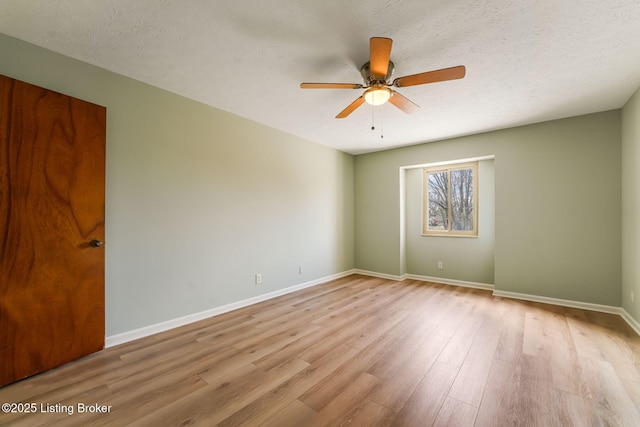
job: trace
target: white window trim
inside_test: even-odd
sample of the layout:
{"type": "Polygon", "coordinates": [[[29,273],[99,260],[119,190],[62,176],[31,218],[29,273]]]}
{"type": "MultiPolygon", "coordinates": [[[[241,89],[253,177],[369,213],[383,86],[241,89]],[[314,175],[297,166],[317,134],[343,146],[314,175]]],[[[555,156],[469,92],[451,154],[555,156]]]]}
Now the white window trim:
{"type": "MultiPolygon", "coordinates": [[[[422,235],[429,237],[435,236],[446,237],[478,237],[478,213],[479,209],[478,174],[478,161],[470,161],[472,162],[448,163],[445,165],[434,165],[423,168],[422,181],[423,190],[422,191],[422,235]],[[474,201],[473,220],[473,230],[468,231],[452,230],[429,230],[427,214],[428,208],[428,192],[427,175],[436,172],[449,172],[462,169],[473,169],[473,196],[474,201]]],[[[449,218],[449,224],[452,222],[449,218]]]]}

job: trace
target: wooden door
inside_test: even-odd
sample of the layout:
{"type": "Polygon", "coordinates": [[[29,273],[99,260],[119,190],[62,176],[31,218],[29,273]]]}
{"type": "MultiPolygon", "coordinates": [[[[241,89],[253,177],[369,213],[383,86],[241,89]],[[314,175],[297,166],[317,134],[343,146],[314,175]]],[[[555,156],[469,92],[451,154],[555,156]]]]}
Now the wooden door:
{"type": "Polygon", "coordinates": [[[106,108],[5,77],[0,75],[0,385],[4,385],[60,365],[104,348],[104,250],[101,246],[104,236],[104,204],[106,108]]]}

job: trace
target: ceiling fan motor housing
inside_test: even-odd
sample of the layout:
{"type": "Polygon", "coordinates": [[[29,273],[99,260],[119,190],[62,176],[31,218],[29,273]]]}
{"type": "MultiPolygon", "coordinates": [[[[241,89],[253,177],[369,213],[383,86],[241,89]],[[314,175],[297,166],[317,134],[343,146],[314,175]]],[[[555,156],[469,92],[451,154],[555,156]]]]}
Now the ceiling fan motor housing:
{"type": "Polygon", "coordinates": [[[370,62],[366,62],[360,69],[365,85],[369,87],[378,85],[382,84],[386,85],[391,78],[394,70],[394,65],[392,61],[389,61],[386,77],[375,76],[371,74],[370,62]]]}

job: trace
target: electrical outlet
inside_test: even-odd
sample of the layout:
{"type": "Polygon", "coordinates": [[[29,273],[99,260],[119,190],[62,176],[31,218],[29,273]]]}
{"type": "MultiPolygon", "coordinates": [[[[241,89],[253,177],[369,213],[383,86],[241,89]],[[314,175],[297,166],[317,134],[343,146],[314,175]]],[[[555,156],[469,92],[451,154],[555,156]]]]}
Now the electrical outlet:
{"type": "Polygon", "coordinates": [[[634,302],[634,291],[630,291],[630,299],[633,304],[634,302]]]}
{"type": "Polygon", "coordinates": [[[437,269],[442,270],[443,268],[443,263],[442,261],[438,261],[437,264],[437,269]]]}
{"type": "Polygon", "coordinates": [[[297,274],[301,274],[299,275],[303,274],[303,270],[302,266],[299,266],[299,273],[297,274]]]}
{"type": "Polygon", "coordinates": [[[258,274],[255,275],[255,283],[257,284],[261,284],[262,282],[262,275],[258,273],[258,274]]]}

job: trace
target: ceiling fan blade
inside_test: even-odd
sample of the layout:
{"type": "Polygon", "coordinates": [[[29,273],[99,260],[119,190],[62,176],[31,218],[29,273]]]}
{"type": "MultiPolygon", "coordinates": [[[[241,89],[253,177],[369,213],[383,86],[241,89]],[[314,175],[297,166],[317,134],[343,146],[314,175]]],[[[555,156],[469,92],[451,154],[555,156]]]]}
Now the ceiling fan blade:
{"type": "Polygon", "coordinates": [[[389,102],[407,114],[410,114],[418,110],[420,107],[416,104],[396,91],[392,91],[392,95],[389,99],[388,103],[389,102]]]}
{"type": "Polygon", "coordinates": [[[464,66],[458,66],[449,68],[426,72],[402,77],[396,78],[393,82],[393,86],[400,87],[404,87],[424,84],[450,80],[459,79],[465,77],[466,70],[464,66]]]}
{"type": "Polygon", "coordinates": [[[358,89],[363,88],[363,84],[341,83],[301,83],[299,88],[306,89],[358,89]]]}
{"type": "Polygon", "coordinates": [[[335,117],[337,118],[345,118],[349,115],[356,109],[365,102],[364,96],[361,96],[358,98],[348,106],[335,117]]]}
{"type": "Polygon", "coordinates": [[[392,39],[379,37],[374,37],[370,39],[370,67],[371,75],[379,78],[386,79],[388,70],[392,45],[392,39]]]}

